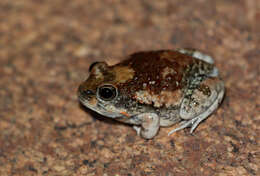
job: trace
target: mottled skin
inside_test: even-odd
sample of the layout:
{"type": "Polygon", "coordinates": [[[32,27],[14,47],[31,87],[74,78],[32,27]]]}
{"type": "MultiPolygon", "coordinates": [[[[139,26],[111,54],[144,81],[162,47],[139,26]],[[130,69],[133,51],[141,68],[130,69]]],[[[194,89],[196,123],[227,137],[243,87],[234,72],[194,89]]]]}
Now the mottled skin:
{"type": "Polygon", "coordinates": [[[138,134],[147,139],[153,138],[157,133],[160,126],[170,126],[181,121],[181,126],[171,131],[169,134],[187,127],[191,127],[191,134],[201,121],[205,119],[216,109],[223,98],[224,92],[224,85],[218,76],[218,70],[213,64],[213,59],[209,56],[195,50],[187,49],[181,49],[176,51],[166,50],[141,52],[135,53],[129,56],[123,61],[113,66],[109,66],[104,62],[99,62],[91,65],[89,78],[79,86],[78,93],[80,102],[88,108],[105,116],[111,118],[127,123],[133,124],[138,134]]]}

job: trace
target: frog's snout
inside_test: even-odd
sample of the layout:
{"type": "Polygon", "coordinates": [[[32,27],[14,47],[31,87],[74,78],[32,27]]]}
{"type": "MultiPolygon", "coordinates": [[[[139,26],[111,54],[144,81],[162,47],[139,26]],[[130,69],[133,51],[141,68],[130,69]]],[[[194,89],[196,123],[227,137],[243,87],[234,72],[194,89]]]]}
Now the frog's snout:
{"type": "Polygon", "coordinates": [[[81,84],[78,89],[77,94],[78,92],[78,97],[80,98],[89,99],[95,95],[93,91],[90,90],[85,88],[84,85],[81,84]]]}

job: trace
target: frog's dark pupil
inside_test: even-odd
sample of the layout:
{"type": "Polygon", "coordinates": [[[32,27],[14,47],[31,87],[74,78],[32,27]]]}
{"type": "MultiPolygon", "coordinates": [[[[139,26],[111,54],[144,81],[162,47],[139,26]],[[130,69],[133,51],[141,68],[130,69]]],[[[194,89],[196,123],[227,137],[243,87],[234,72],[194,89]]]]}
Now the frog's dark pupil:
{"type": "Polygon", "coordinates": [[[99,90],[99,94],[100,98],[102,98],[104,100],[109,100],[113,99],[116,95],[116,89],[114,87],[110,86],[102,86],[104,87],[100,87],[99,90]]]}

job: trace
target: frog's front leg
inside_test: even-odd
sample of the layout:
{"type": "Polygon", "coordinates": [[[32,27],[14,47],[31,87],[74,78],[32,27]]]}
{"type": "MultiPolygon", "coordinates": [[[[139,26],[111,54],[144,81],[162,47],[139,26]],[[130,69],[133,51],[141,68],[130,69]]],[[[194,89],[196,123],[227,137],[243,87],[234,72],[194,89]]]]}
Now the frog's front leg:
{"type": "Polygon", "coordinates": [[[143,113],[138,115],[137,118],[141,120],[141,126],[134,126],[134,128],[137,132],[137,134],[142,136],[142,137],[146,139],[150,139],[154,137],[157,133],[159,129],[160,125],[160,120],[158,115],[154,113],[143,113]]]}
{"type": "Polygon", "coordinates": [[[208,117],[219,105],[223,98],[224,94],[224,85],[222,81],[217,78],[208,78],[201,83],[199,88],[195,90],[194,91],[192,95],[187,97],[183,99],[180,110],[180,117],[184,120],[179,127],[171,131],[168,135],[185,128],[191,126],[190,132],[191,134],[200,123],[202,121],[208,117]]]}

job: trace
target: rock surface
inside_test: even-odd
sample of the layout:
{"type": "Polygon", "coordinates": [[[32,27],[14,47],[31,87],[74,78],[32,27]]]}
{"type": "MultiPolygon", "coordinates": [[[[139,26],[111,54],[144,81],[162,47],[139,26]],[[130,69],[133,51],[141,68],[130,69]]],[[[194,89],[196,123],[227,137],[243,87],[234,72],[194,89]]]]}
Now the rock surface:
{"type": "Polygon", "coordinates": [[[75,1],[57,0],[23,0],[19,1],[1,0],[0,5],[0,176],[39,175],[108,175],[173,175],[177,176],[194,175],[260,175],[260,148],[259,144],[260,128],[260,97],[260,69],[260,0],[241,1],[218,1],[192,0],[188,2],[175,0],[168,1],[80,0],[75,1]],[[167,134],[172,128],[163,128],[153,140],[145,140],[137,136],[130,126],[109,120],[90,112],[79,105],[76,94],[77,86],[87,77],[89,65],[95,61],[105,60],[111,64],[118,62],[120,57],[140,50],[173,49],[183,47],[196,48],[206,52],[213,56],[226,85],[226,96],[221,106],[214,114],[198,127],[193,135],[189,135],[189,129],[178,132],[168,137],[167,134]]]}

